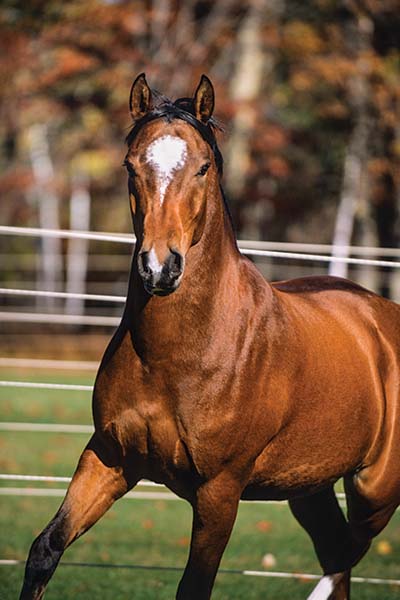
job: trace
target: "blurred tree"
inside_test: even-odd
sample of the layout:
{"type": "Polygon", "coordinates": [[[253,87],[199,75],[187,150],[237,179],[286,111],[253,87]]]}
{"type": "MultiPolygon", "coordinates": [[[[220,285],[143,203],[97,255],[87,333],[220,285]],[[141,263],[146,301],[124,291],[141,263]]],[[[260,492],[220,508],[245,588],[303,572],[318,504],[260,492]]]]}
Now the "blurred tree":
{"type": "MultiPolygon", "coordinates": [[[[367,177],[367,170],[369,146],[369,139],[371,132],[370,97],[369,80],[371,45],[373,30],[373,22],[364,12],[360,12],[355,5],[355,24],[347,30],[349,38],[347,45],[352,51],[349,57],[353,59],[355,66],[355,72],[348,86],[349,101],[352,111],[354,125],[347,145],[343,169],[343,181],[337,213],[333,238],[333,249],[332,254],[334,258],[341,258],[348,257],[350,253],[349,249],[353,235],[355,216],[358,204],[364,206],[364,232],[366,228],[368,209],[367,196],[368,192],[367,177]]],[[[348,269],[348,264],[343,262],[331,262],[329,273],[336,276],[347,277],[348,269]]],[[[370,234],[369,239],[372,246],[376,244],[376,236],[370,234]]],[[[349,2],[351,8],[353,3],[349,2]]]]}
{"type": "MultiPolygon", "coordinates": [[[[60,198],[53,188],[54,174],[54,167],[50,156],[46,125],[40,124],[30,125],[28,132],[29,150],[34,180],[33,187],[38,207],[40,227],[44,229],[59,229],[59,210],[60,198]]],[[[37,284],[39,289],[44,289],[50,291],[59,291],[62,277],[61,252],[60,239],[49,237],[42,237],[41,242],[40,267],[38,271],[39,275],[37,284]]],[[[47,298],[43,299],[38,298],[39,305],[43,303],[49,308],[53,308],[57,305],[55,298],[47,298]]]]}
{"type": "MultiPolygon", "coordinates": [[[[399,138],[400,56],[398,36],[400,17],[396,0],[320,0],[273,2],[254,0],[245,4],[236,0],[159,0],[130,2],[123,0],[34,0],[28,4],[19,0],[3,0],[0,7],[0,143],[0,220],[12,224],[38,224],[40,212],[36,193],[37,181],[30,157],[29,130],[45,124],[49,158],[53,166],[51,189],[58,221],[63,228],[70,224],[69,206],[77,164],[92,199],[90,221],[92,228],[109,230],[110,213],[115,230],[130,231],[130,221],[125,195],[125,177],[121,168],[124,153],[123,140],[129,126],[127,99],[132,79],[143,70],[153,86],[172,96],[191,94],[204,71],[213,79],[217,94],[217,113],[228,126],[228,134],[221,141],[226,159],[226,185],[239,234],[278,240],[331,242],[347,189],[352,188],[347,241],[366,243],[376,231],[380,245],[398,245],[398,234],[394,226],[399,213],[399,138]],[[363,185],[356,187],[348,171],[357,154],[363,185]]],[[[380,287],[387,292],[391,284],[384,280],[380,287]]]]}

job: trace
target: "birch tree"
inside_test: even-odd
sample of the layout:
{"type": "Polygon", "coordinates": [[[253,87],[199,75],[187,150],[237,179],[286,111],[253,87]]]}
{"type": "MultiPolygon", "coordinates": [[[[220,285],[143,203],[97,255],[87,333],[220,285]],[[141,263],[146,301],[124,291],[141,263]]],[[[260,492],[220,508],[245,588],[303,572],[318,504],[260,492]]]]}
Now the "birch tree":
{"type": "MultiPolygon", "coordinates": [[[[37,124],[30,127],[28,134],[30,157],[34,179],[34,193],[37,199],[39,224],[42,229],[60,229],[59,215],[60,199],[55,191],[54,180],[54,169],[50,154],[48,139],[47,127],[42,124],[37,124]]],[[[61,239],[53,237],[48,237],[44,235],[41,239],[39,262],[39,271],[37,281],[38,290],[59,291],[62,280],[62,264],[61,239]]],[[[37,299],[40,305],[44,302],[45,306],[54,310],[58,302],[53,298],[45,298],[44,301],[37,299]]]]}
{"type": "MultiPolygon", "coordinates": [[[[333,259],[338,258],[345,258],[349,256],[357,205],[361,200],[363,194],[367,194],[367,187],[365,183],[367,177],[368,139],[370,131],[368,65],[365,59],[366,50],[370,48],[373,31],[373,22],[364,14],[357,13],[355,31],[358,57],[357,64],[357,73],[350,85],[350,102],[352,106],[355,123],[346,151],[343,170],[343,181],[334,230],[332,255],[333,259]]],[[[337,262],[333,260],[330,265],[329,274],[346,278],[348,271],[348,264],[344,262],[337,262]]]]}
{"type": "MultiPolygon", "coordinates": [[[[88,259],[89,241],[85,239],[74,238],[70,238],[68,242],[66,278],[66,292],[73,294],[84,294],[86,291],[86,283],[88,259]]],[[[89,189],[89,179],[87,175],[80,171],[76,171],[71,178],[70,215],[70,229],[77,231],[86,231],[90,230],[90,215],[91,199],[89,189]]],[[[81,315],[84,313],[85,301],[79,298],[70,297],[66,299],[65,308],[65,312],[69,314],[81,315]]]]}

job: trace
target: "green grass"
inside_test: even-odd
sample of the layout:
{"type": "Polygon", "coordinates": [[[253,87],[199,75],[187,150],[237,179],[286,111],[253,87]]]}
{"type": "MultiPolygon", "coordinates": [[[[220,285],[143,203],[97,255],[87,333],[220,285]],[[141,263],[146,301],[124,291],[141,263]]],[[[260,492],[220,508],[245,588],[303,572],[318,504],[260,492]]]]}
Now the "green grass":
{"type": "MultiPolygon", "coordinates": [[[[185,502],[161,500],[151,501],[122,499],[87,534],[66,551],[63,561],[169,566],[183,569],[187,554],[191,522],[191,509],[185,502]]],[[[241,503],[234,531],[223,559],[222,568],[262,570],[262,556],[271,552],[277,560],[274,570],[283,571],[320,572],[309,539],[291,516],[286,505],[277,505],[241,503]]],[[[174,597],[181,572],[88,568],[65,566],[61,563],[49,586],[46,598],[56,600],[100,598],[104,600],[132,598],[168,600],[174,597]]],[[[0,472],[39,474],[71,475],[89,435],[9,432],[0,432],[0,472]]],[[[91,423],[90,393],[0,389],[0,421],[18,421],[91,423]]],[[[59,507],[61,498],[0,496],[0,558],[25,559],[31,543],[59,507]]],[[[307,597],[314,584],[295,580],[248,577],[220,573],[212,596],[217,600],[239,599],[260,600],[265,598],[285,600],[307,597]]],[[[394,517],[353,575],[400,578],[400,512],[394,517]],[[388,542],[391,552],[385,555],[380,554],[379,539],[388,542]]],[[[23,574],[23,566],[0,566],[0,600],[10,600],[17,597],[23,574]]],[[[352,600],[393,600],[399,596],[399,588],[354,584],[352,600]]],[[[92,383],[93,377],[78,377],[65,373],[58,376],[37,373],[29,380],[92,383]]],[[[2,372],[2,379],[17,379],[17,374],[2,372]]],[[[29,485],[2,481],[1,487],[29,485]]],[[[28,379],[25,373],[20,379],[28,379]]],[[[49,487],[61,487],[58,483],[49,487]]]]}
{"type": "MultiPolygon", "coordinates": [[[[45,389],[33,389],[5,387],[0,389],[0,420],[57,423],[76,423],[88,424],[92,423],[91,410],[91,392],[85,391],[69,391],[45,389]]],[[[52,383],[59,383],[93,385],[94,381],[94,375],[72,375],[67,372],[58,374],[42,372],[22,374],[15,371],[5,371],[0,370],[0,378],[4,380],[52,383]]]]}

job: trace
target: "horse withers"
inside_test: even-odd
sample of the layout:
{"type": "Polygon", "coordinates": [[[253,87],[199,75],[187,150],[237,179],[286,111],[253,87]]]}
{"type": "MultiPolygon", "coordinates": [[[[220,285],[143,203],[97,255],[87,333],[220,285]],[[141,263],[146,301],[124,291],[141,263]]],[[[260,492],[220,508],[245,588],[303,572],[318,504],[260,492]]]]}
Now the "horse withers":
{"type": "Polygon", "coordinates": [[[101,362],[93,397],[94,433],[84,451],[60,509],[31,547],[21,599],[40,599],[65,549],[143,477],[163,484],[193,505],[193,527],[188,561],[177,591],[178,600],[205,600],[210,597],[217,570],[234,524],[240,499],[255,500],[288,499],[293,514],[310,535],[324,575],[310,598],[343,600],[349,596],[351,569],[367,551],[371,541],[386,525],[400,501],[400,307],[342,278],[314,277],[269,284],[238,250],[220,184],[222,160],[214,134],[214,92],[210,81],[203,75],[193,98],[171,102],[152,93],[143,74],[134,81],[129,99],[134,125],[127,139],[128,151],[125,160],[134,230],[137,237],[123,318],[101,362]],[[347,519],[339,506],[332,486],[342,476],[346,485],[347,519]]]}

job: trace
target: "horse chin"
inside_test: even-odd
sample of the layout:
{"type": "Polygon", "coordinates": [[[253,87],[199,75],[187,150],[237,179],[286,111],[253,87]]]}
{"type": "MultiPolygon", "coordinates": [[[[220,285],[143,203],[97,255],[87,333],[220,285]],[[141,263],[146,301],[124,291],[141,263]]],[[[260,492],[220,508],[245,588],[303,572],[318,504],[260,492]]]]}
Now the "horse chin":
{"type": "Polygon", "coordinates": [[[180,282],[176,282],[169,286],[154,286],[150,284],[145,282],[144,287],[147,293],[155,296],[164,297],[170,295],[178,289],[180,282]]]}
{"type": "Polygon", "coordinates": [[[160,297],[164,297],[169,295],[173,293],[176,289],[175,286],[174,288],[168,289],[155,288],[152,293],[152,294],[160,297]]]}

